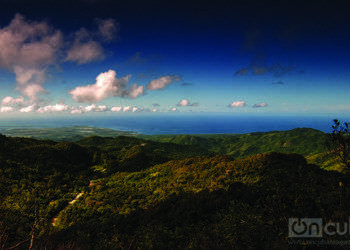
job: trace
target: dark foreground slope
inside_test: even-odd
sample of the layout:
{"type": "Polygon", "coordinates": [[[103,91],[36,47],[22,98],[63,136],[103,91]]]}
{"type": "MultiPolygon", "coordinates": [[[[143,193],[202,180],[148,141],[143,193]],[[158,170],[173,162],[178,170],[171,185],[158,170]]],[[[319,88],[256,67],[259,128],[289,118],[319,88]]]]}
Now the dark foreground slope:
{"type": "Polygon", "coordinates": [[[33,231],[35,235],[42,234],[44,229],[50,228],[52,219],[74,199],[78,193],[83,192],[95,179],[108,176],[119,171],[133,172],[142,170],[159,163],[163,163],[173,159],[184,159],[191,156],[210,155],[206,150],[200,148],[188,146],[185,147],[169,143],[147,142],[139,139],[120,136],[115,138],[106,138],[90,137],[79,142],[83,145],[70,142],[58,142],[47,140],[38,140],[27,138],[13,138],[0,135],[0,246],[12,246],[21,242],[27,243],[33,231]],[[31,231],[34,225],[35,230],[31,231]]]}
{"type": "MultiPolygon", "coordinates": [[[[127,137],[107,138],[91,137],[80,141],[76,144],[1,137],[0,180],[1,189],[0,206],[0,243],[5,249],[20,243],[20,248],[27,249],[32,235],[34,235],[34,248],[41,249],[232,249],[243,249],[258,247],[284,249],[294,246],[288,244],[288,222],[288,218],[321,218],[325,221],[347,222],[350,204],[350,177],[342,173],[323,170],[315,165],[308,164],[303,156],[296,154],[274,153],[260,154],[236,160],[226,155],[206,155],[202,149],[191,146],[151,142],[127,137]],[[158,153],[164,158],[158,163],[151,156],[158,153]],[[80,194],[75,203],[68,203],[80,194]],[[142,163],[146,158],[147,164],[142,163]]],[[[324,236],[324,240],[349,240],[349,234],[339,236],[324,236]]]]}
{"type": "MultiPolygon", "coordinates": [[[[308,165],[302,156],[294,154],[270,153],[262,154],[239,160],[234,160],[228,156],[200,157],[177,161],[171,161],[140,172],[128,173],[117,173],[101,180],[87,190],[81,200],[58,216],[58,226],[50,231],[49,241],[52,246],[63,244],[74,244],[83,248],[108,248],[121,249],[127,247],[133,249],[139,248],[144,249],[225,249],[259,247],[284,249],[288,247],[288,218],[293,217],[322,218],[326,221],[347,221],[349,210],[349,178],[337,172],[328,172],[313,165],[308,165]],[[340,181],[344,186],[338,186],[340,181]]],[[[342,240],[350,240],[348,236],[342,236],[342,240]]]]}

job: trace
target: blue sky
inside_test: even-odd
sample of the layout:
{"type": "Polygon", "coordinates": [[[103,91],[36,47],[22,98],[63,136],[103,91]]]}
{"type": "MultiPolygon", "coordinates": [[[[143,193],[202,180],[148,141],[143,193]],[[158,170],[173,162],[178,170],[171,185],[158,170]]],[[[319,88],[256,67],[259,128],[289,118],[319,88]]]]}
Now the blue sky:
{"type": "Polygon", "coordinates": [[[121,3],[111,0],[39,1],[17,0],[5,0],[1,2],[0,19],[0,116],[40,114],[63,114],[79,116],[83,113],[153,112],[194,112],[293,115],[297,114],[337,116],[350,114],[349,84],[350,48],[350,19],[344,1],[240,1],[132,1],[121,3]]]}

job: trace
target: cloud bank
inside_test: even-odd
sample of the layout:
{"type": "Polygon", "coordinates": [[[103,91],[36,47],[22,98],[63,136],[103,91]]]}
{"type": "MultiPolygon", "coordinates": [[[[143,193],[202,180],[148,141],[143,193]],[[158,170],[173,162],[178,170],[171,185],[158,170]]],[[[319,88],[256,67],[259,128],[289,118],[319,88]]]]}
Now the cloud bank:
{"type": "Polygon", "coordinates": [[[36,111],[40,113],[53,112],[60,112],[67,111],[69,109],[68,105],[61,104],[57,104],[55,105],[50,105],[42,107],[41,107],[36,111]]]}

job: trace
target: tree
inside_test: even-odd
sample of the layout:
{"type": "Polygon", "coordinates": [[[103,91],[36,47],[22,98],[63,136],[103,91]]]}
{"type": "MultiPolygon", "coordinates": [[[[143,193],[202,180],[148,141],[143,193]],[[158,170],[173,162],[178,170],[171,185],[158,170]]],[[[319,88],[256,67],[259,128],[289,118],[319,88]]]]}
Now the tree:
{"type": "Polygon", "coordinates": [[[350,161],[349,163],[350,155],[350,133],[349,126],[350,124],[347,122],[342,123],[337,119],[333,119],[334,125],[332,125],[332,132],[329,136],[328,145],[330,152],[340,158],[341,162],[346,166],[350,168],[350,161]]]}

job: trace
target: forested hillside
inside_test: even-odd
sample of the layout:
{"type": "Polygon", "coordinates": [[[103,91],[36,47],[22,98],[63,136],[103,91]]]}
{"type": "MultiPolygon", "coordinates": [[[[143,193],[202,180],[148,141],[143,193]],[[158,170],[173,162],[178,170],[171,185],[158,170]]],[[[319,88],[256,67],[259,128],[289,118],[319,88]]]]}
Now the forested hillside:
{"type": "Polygon", "coordinates": [[[112,137],[123,135],[131,136],[137,133],[130,131],[125,131],[115,130],[107,128],[103,128],[87,126],[73,126],[71,127],[47,128],[18,128],[4,129],[0,129],[0,133],[8,136],[15,137],[20,137],[40,139],[48,139],[58,141],[68,141],[73,142],[77,140],[82,139],[89,136],[96,135],[107,137],[109,136],[112,137]]]}
{"type": "MultiPolygon", "coordinates": [[[[74,142],[62,142],[0,136],[0,246],[5,249],[18,245],[19,249],[27,249],[32,244],[34,249],[225,249],[243,249],[261,247],[283,249],[288,248],[288,217],[322,218],[326,221],[347,221],[350,207],[350,176],[345,173],[323,170],[318,165],[308,164],[303,155],[271,152],[244,157],[244,155],[255,151],[240,150],[241,154],[229,153],[241,144],[242,148],[255,138],[257,148],[269,140],[274,141],[277,148],[289,141],[289,148],[308,148],[302,130],[298,130],[285,137],[281,134],[255,133],[238,138],[236,146],[229,147],[235,136],[214,137],[179,136],[172,139],[173,143],[157,138],[160,142],[126,136],[110,137],[91,136],[74,142]],[[214,140],[226,142],[226,154],[218,153],[214,146],[220,144],[214,140]],[[302,135],[293,139],[296,132],[302,135]]],[[[317,153],[319,145],[312,141],[309,152],[317,153]]],[[[314,140],[322,140],[323,132],[314,131],[314,140]]],[[[341,240],[349,240],[349,235],[342,235],[341,240]]],[[[275,150],[272,146],[267,151],[275,150]]]]}
{"type": "Polygon", "coordinates": [[[144,138],[161,142],[170,142],[178,144],[200,146],[216,153],[227,154],[236,158],[240,158],[257,154],[259,153],[272,152],[297,153],[306,156],[317,154],[326,151],[325,142],[327,138],[327,134],[321,131],[309,128],[297,128],[292,130],[286,131],[258,132],[245,134],[238,134],[194,135],[159,135],[143,136],[144,138]]]}

